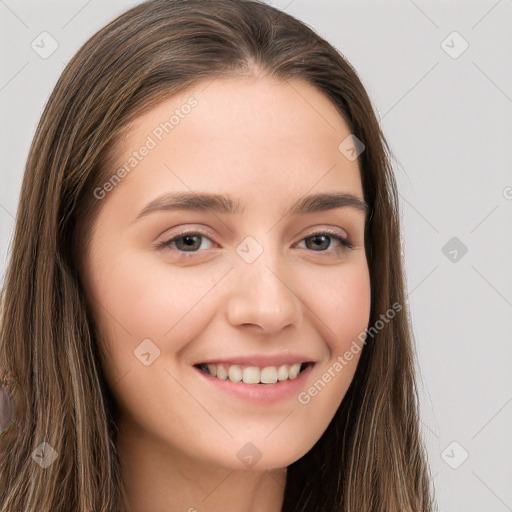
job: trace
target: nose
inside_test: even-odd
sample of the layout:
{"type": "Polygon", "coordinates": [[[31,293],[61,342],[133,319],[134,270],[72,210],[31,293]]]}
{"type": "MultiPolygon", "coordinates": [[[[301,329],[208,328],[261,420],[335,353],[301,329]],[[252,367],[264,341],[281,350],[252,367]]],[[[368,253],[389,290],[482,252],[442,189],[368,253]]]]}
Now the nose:
{"type": "Polygon", "coordinates": [[[282,267],[277,265],[275,258],[266,257],[269,251],[264,251],[257,260],[249,264],[243,261],[237,261],[232,277],[233,286],[227,304],[227,315],[229,323],[235,327],[248,326],[266,334],[275,333],[290,325],[298,326],[302,319],[302,304],[295,290],[297,283],[295,283],[290,270],[284,271],[282,267]]]}

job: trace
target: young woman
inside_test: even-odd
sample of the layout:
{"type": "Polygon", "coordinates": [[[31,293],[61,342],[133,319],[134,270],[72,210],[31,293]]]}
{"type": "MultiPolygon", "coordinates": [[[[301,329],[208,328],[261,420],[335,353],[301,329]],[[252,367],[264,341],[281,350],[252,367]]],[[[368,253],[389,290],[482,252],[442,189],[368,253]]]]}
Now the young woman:
{"type": "Polygon", "coordinates": [[[181,511],[424,512],[433,510],[426,459],[420,435],[411,338],[404,291],[396,185],[389,162],[389,152],[368,97],[354,70],[335,49],[298,20],[265,4],[249,0],[151,0],[121,15],[86,42],[64,71],[47,104],[30,150],[21,194],[12,254],[3,294],[0,347],[0,377],[3,383],[4,431],[0,441],[0,511],[81,511],[170,512],[181,511]]]}

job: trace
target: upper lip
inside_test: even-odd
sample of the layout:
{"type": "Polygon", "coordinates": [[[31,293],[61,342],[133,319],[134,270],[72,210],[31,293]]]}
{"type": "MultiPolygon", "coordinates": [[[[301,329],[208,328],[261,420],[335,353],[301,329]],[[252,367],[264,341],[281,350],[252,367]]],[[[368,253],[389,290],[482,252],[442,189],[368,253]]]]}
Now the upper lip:
{"type": "Polygon", "coordinates": [[[197,365],[210,363],[211,364],[220,365],[218,364],[230,365],[239,364],[245,366],[256,366],[260,367],[273,366],[278,366],[286,364],[290,365],[297,363],[313,363],[316,361],[309,356],[300,354],[283,354],[281,355],[264,355],[234,356],[223,358],[216,357],[209,359],[205,359],[197,363],[197,365]]]}

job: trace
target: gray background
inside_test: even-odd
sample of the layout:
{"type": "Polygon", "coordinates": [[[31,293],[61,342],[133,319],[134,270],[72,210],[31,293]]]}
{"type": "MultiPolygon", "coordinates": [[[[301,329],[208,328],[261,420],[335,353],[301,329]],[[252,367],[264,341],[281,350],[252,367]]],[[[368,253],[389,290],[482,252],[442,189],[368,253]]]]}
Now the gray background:
{"type": "MultiPolygon", "coordinates": [[[[409,299],[419,367],[422,425],[440,511],[512,511],[511,461],[512,389],[511,383],[512,339],[509,328],[512,310],[511,236],[512,204],[511,140],[512,116],[512,74],[510,66],[512,43],[512,1],[444,2],[401,0],[376,2],[292,0],[268,2],[303,20],[339,49],[356,68],[371,97],[395,157],[394,162],[401,199],[401,213],[409,299]]],[[[1,73],[0,78],[0,279],[4,274],[25,161],[39,116],[63,67],[83,42],[115,16],[140,2],[133,0],[87,0],[50,1],[0,0],[1,73]],[[60,46],[48,59],[41,58],[30,46],[44,30],[50,33],[60,46]]]]}

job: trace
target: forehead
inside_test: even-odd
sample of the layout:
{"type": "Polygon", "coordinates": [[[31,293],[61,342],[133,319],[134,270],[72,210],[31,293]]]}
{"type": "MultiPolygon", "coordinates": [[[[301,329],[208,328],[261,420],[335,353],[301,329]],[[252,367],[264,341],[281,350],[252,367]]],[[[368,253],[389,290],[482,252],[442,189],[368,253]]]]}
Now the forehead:
{"type": "Polygon", "coordinates": [[[348,126],[332,101],[321,91],[308,82],[296,79],[278,79],[265,76],[238,76],[213,79],[201,82],[172,96],[163,99],[154,107],[130,123],[120,149],[129,151],[137,146],[143,136],[151,135],[158,145],[173,149],[173,141],[180,143],[183,138],[191,136],[201,140],[198,149],[206,148],[213,143],[217,145],[223,142],[230,143],[232,149],[248,150],[250,142],[270,146],[274,149],[294,146],[303,147],[305,140],[310,142],[305,149],[318,148],[328,145],[337,145],[339,138],[350,134],[348,126]]]}
{"type": "Polygon", "coordinates": [[[124,168],[126,172],[119,189],[129,187],[140,197],[151,200],[151,195],[173,190],[192,191],[218,190],[227,191],[236,198],[246,195],[247,203],[257,197],[299,195],[309,191],[322,192],[334,188],[362,196],[359,168],[357,160],[348,160],[338,147],[350,134],[349,127],[334,105],[320,90],[301,80],[277,80],[271,77],[252,77],[216,78],[201,83],[163,100],[131,123],[123,139],[118,143],[116,169],[124,168]]]}

